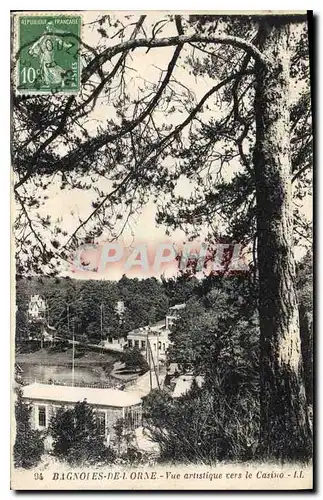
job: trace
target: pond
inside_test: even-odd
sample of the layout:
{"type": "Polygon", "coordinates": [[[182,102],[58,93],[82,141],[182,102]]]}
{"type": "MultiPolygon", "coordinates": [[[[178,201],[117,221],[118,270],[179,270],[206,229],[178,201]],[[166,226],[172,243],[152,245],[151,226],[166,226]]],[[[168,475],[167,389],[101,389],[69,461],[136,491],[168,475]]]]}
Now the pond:
{"type": "MultiPolygon", "coordinates": [[[[19,365],[23,371],[20,376],[25,383],[31,383],[35,381],[40,382],[48,382],[52,381],[66,385],[72,385],[72,366],[60,366],[36,364],[23,362],[19,362],[19,365]]],[[[77,385],[96,385],[100,386],[105,385],[114,386],[119,385],[117,381],[105,373],[102,367],[96,366],[76,367],[74,369],[74,383],[77,385]]]]}

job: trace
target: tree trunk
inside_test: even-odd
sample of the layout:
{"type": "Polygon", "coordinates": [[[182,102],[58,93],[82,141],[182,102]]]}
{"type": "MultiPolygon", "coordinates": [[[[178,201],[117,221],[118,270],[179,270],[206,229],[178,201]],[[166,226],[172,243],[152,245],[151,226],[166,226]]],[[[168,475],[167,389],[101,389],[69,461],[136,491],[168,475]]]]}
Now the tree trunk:
{"type": "Polygon", "coordinates": [[[309,425],[303,376],[298,308],[295,287],[295,271],[293,251],[292,189],[289,132],[289,26],[285,23],[277,24],[277,19],[270,24],[266,20],[261,28],[262,33],[261,50],[270,62],[269,67],[256,63],[256,89],[255,102],[256,124],[256,144],[254,154],[254,165],[256,182],[259,280],[259,296],[261,367],[260,454],[267,458],[284,458],[299,459],[308,457],[311,452],[311,434],[309,425]]]}

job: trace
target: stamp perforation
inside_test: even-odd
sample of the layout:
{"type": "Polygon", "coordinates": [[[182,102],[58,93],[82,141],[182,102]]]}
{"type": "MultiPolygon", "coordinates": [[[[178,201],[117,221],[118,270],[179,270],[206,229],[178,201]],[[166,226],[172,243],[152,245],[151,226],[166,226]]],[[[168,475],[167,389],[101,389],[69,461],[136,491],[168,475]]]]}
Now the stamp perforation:
{"type": "MultiPolygon", "coordinates": [[[[47,95],[51,94],[60,95],[69,95],[78,94],[80,90],[81,69],[80,42],[82,35],[82,16],[79,11],[71,12],[58,11],[56,12],[27,12],[14,13],[12,16],[13,22],[12,26],[13,54],[12,60],[13,66],[12,77],[13,75],[13,86],[18,95],[47,95]],[[21,77],[22,25],[21,21],[25,18],[26,20],[32,18],[39,19],[43,18],[44,22],[40,24],[46,27],[47,33],[38,34],[38,41],[36,35],[35,51],[39,58],[39,64],[40,68],[35,69],[37,62],[33,60],[30,66],[31,69],[26,69],[23,76],[25,87],[21,85],[21,77]],[[55,59],[53,44],[50,50],[42,44],[42,37],[48,44],[56,40],[60,39],[61,45],[66,51],[66,59],[73,59],[66,68],[60,66],[55,59]],[[75,36],[76,40],[75,46],[76,50],[75,54],[67,53],[68,40],[75,36]],[[26,84],[28,78],[34,81],[38,78],[42,78],[46,83],[38,87],[26,84]],[[64,23],[59,22],[63,19],[65,20],[72,19],[76,21],[72,25],[70,22],[67,26],[76,26],[68,32],[64,27],[64,23]],[[54,23],[53,28],[48,28],[50,23],[54,23]],[[73,83],[65,85],[65,81],[73,83]],[[53,55],[49,56],[52,49],[53,55]],[[41,67],[41,57],[43,62],[41,67]]],[[[73,47],[73,42],[72,44],[69,48],[73,47]]]]}

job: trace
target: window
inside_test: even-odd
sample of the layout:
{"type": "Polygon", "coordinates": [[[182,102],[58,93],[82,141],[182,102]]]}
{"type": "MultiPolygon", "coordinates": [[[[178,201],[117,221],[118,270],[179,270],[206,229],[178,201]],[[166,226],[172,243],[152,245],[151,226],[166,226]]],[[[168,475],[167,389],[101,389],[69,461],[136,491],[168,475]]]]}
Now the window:
{"type": "Polygon", "coordinates": [[[141,343],[141,348],[144,349],[146,348],[146,341],[142,340],[141,343]]]}
{"type": "Polygon", "coordinates": [[[135,346],[135,348],[139,348],[139,340],[135,340],[134,344],[135,346]]]}
{"type": "Polygon", "coordinates": [[[44,406],[38,406],[38,423],[39,427],[46,427],[46,407],[44,406]]]}
{"type": "Polygon", "coordinates": [[[134,410],[134,422],[135,428],[140,427],[142,424],[142,414],[141,407],[135,407],[134,410]]]}
{"type": "Polygon", "coordinates": [[[128,347],[131,348],[132,348],[132,340],[129,339],[128,342],[128,347]]]}
{"type": "Polygon", "coordinates": [[[158,346],[159,351],[161,348],[161,341],[159,341],[158,346]]]}
{"type": "Polygon", "coordinates": [[[165,343],[163,343],[163,351],[165,351],[165,343]]]}
{"type": "Polygon", "coordinates": [[[142,425],[142,418],[141,407],[131,407],[125,409],[125,420],[127,429],[129,429],[133,430],[142,425]]]}
{"type": "Polygon", "coordinates": [[[97,430],[100,436],[105,436],[105,412],[101,411],[98,411],[96,415],[96,420],[97,430]]]}

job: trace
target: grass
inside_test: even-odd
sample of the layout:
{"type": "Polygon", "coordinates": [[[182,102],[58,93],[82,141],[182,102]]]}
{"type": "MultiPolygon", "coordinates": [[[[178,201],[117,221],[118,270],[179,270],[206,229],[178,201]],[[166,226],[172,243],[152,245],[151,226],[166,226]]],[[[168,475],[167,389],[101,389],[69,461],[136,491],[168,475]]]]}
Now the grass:
{"type": "MultiPolygon", "coordinates": [[[[65,366],[69,365],[72,360],[72,348],[70,347],[63,351],[52,351],[48,348],[40,349],[36,351],[27,353],[20,353],[16,355],[16,363],[26,363],[46,365],[65,366]]],[[[83,351],[79,351],[76,347],[75,354],[78,353],[79,357],[75,355],[75,366],[82,367],[86,367],[89,365],[109,367],[109,366],[113,367],[114,363],[119,359],[118,353],[105,352],[83,351]]]]}

